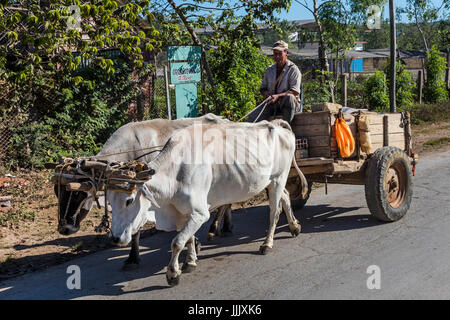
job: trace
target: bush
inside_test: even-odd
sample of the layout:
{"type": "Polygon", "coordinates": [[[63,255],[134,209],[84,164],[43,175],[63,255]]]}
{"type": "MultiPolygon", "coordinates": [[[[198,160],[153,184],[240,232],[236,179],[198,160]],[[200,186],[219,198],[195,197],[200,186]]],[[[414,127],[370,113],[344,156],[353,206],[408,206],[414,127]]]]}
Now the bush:
{"type": "Polygon", "coordinates": [[[376,71],[374,75],[370,76],[364,83],[365,93],[365,100],[369,107],[369,110],[374,111],[381,112],[385,112],[389,111],[389,96],[387,90],[386,77],[384,72],[380,71],[376,71]]]}
{"type": "MultiPolygon", "coordinates": [[[[413,79],[411,72],[405,69],[404,65],[400,62],[396,62],[396,106],[398,110],[403,110],[406,108],[411,107],[414,102],[414,96],[413,92],[416,87],[416,84],[413,79]]],[[[390,73],[389,69],[390,67],[390,59],[388,59],[387,63],[384,69],[385,75],[386,73],[387,83],[386,83],[389,93],[390,73]]]]}
{"type": "MultiPolygon", "coordinates": [[[[367,102],[364,98],[366,93],[365,90],[365,86],[366,76],[357,76],[354,81],[347,81],[347,106],[352,108],[359,109],[368,109],[369,107],[367,102]]],[[[342,90],[342,82],[339,77],[339,80],[337,81],[336,94],[336,102],[343,105],[341,90],[342,90]]]]}
{"type": "Polygon", "coordinates": [[[397,63],[398,69],[396,77],[396,107],[402,110],[410,106],[414,103],[414,96],[413,92],[416,87],[416,84],[412,78],[412,74],[401,65],[397,63]]]}
{"type": "Polygon", "coordinates": [[[215,76],[216,86],[215,91],[220,114],[232,120],[237,120],[254,108],[263,100],[259,90],[264,72],[271,63],[271,60],[261,53],[257,47],[249,39],[244,39],[233,41],[221,41],[216,49],[211,49],[208,57],[212,71],[215,76]]]}
{"type": "Polygon", "coordinates": [[[307,82],[303,82],[303,98],[304,110],[308,110],[311,105],[318,103],[325,102],[329,102],[331,98],[331,92],[324,87],[319,80],[311,80],[307,82]]]}
{"type": "MultiPolygon", "coordinates": [[[[62,79],[55,79],[55,84],[45,83],[44,79],[51,78],[48,73],[42,74],[36,73],[33,78],[29,79],[28,85],[21,88],[15,87],[11,84],[12,92],[16,100],[8,109],[17,113],[16,120],[17,125],[10,129],[12,134],[9,154],[10,158],[9,165],[24,167],[42,167],[45,162],[55,161],[62,156],[80,156],[93,155],[98,152],[103,142],[119,127],[129,121],[129,104],[135,99],[137,92],[135,85],[137,80],[130,75],[134,72],[126,60],[116,60],[115,73],[107,73],[97,68],[87,68],[74,75],[67,76],[62,79]]],[[[6,118],[7,111],[2,115],[6,118]]]]}
{"type": "Polygon", "coordinates": [[[427,78],[424,88],[424,97],[425,101],[432,103],[441,102],[446,102],[449,98],[444,79],[445,75],[446,63],[444,58],[439,55],[439,51],[436,46],[433,46],[431,50],[427,54],[426,66],[427,78]]]}
{"type": "MultiPolygon", "coordinates": [[[[367,101],[370,110],[380,112],[390,112],[389,87],[390,78],[389,69],[390,63],[389,59],[383,71],[376,71],[376,73],[368,78],[365,82],[365,101],[367,101]]],[[[396,65],[396,106],[399,112],[413,106],[414,100],[414,96],[413,92],[416,86],[411,73],[405,69],[403,63],[399,62],[396,65]]]]}

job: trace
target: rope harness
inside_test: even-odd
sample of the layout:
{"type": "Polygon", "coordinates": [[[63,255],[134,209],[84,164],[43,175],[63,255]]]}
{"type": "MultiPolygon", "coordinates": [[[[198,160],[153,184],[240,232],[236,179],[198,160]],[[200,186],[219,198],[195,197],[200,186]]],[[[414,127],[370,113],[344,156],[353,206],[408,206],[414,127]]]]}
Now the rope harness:
{"type": "MultiPolygon", "coordinates": [[[[121,162],[113,162],[92,158],[82,157],[74,159],[70,158],[63,158],[62,162],[45,164],[47,169],[55,169],[55,174],[52,180],[57,186],[58,194],[58,226],[62,226],[67,224],[67,217],[72,198],[73,192],[80,191],[92,193],[88,197],[81,202],[76,211],[74,217],[74,222],[82,207],[91,199],[96,202],[99,209],[101,208],[98,192],[104,190],[104,214],[100,224],[94,228],[95,232],[108,232],[110,228],[108,213],[107,194],[110,187],[113,191],[131,193],[136,189],[136,184],[145,183],[154,174],[154,170],[148,168],[147,164],[137,161],[141,158],[155,152],[160,152],[161,149],[148,152],[143,154],[131,161],[125,163],[121,162]],[[63,187],[70,192],[65,208],[61,208],[62,193],[61,193],[63,187]],[[64,215],[59,215],[64,209],[64,215]]],[[[156,146],[135,150],[131,150],[122,152],[99,155],[99,157],[109,156],[158,148],[163,146],[156,146]]]]}

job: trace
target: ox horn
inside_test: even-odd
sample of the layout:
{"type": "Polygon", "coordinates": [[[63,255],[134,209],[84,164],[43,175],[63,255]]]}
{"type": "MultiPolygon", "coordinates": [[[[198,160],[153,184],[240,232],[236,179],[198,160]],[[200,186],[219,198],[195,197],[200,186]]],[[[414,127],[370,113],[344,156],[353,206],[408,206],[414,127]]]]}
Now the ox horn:
{"type": "Polygon", "coordinates": [[[156,207],[160,208],[159,204],[156,201],[153,195],[149,190],[145,184],[142,184],[139,188],[142,192],[145,197],[153,203],[156,207]]]}

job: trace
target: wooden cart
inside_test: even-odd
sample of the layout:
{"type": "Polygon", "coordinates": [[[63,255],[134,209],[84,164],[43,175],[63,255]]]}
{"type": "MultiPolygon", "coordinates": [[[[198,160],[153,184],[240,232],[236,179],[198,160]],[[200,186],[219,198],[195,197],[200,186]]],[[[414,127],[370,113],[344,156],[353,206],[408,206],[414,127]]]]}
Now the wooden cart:
{"type": "Polygon", "coordinates": [[[296,157],[297,163],[308,181],[309,185],[309,191],[306,198],[302,198],[299,186],[299,179],[295,170],[291,170],[288,181],[287,188],[291,195],[291,201],[294,208],[299,209],[303,207],[308,199],[311,188],[313,182],[330,183],[364,185],[367,204],[372,215],[381,221],[395,221],[403,217],[409,209],[412,198],[412,178],[418,156],[412,152],[410,121],[409,113],[379,113],[358,111],[351,113],[343,113],[343,118],[349,126],[355,140],[355,151],[350,157],[346,158],[341,157],[333,134],[334,124],[338,114],[335,105],[325,103],[320,105],[316,105],[314,109],[325,110],[316,112],[296,114],[291,124],[297,140],[296,157]]]}

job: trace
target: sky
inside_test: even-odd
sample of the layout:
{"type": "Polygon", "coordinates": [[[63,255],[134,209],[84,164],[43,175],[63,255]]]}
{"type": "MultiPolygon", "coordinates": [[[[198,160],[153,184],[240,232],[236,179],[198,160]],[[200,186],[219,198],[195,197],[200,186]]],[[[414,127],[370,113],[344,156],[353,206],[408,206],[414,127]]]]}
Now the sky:
{"type": "MultiPolygon", "coordinates": [[[[289,11],[282,10],[281,14],[276,14],[276,17],[282,20],[301,20],[314,19],[312,14],[306,9],[294,0],[293,0],[289,11]]],[[[408,1],[412,0],[394,0],[396,8],[405,7],[408,1]]],[[[387,4],[385,5],[384,10],[384,15],[382,20],[389,19],[389,9],[388,0],[385,0],[387,4]]],[[[444,0],[429,0],[436,8],[441,6],[444,0]]],[[[397,23],[404,22],[402,23],[412,22],[408,20],[406,14],[402,14],[401,19],[396,21],[397,23]]],[[[183,3],[190,2],[186,0],[174,0],[179,5],[183,3]]],[[[303,2],[306,1],[310,8],[312,5],[312,0],[299,0],[303,2]]],[[[231,4],[236,3],[236,0],[229,0],[226,2],[231,4]]],[[[319,5],[326,0],[318,0],[319,5]]],[[[209,3],[205,2],[204,6],[207,7],[209,3]]]]}
{"type": "MultiPolygon", "coordinates": [[[[281,15],[278,15],[279,18],[283,20],[296,20],[313,19],[312,15],[309,11],[304,8],[294,0],[293,1],[289,12],[283,11],[281,15]]],[[[395,7],[405,7],[407,0],[395,0],[395,7]]],[[[389,7],[387,3],[384,10],[385,16],[382,18],[389,18],[389,7]]],[[[434,6],[439,6],[442,4],[442,0],[431,0],[434,6]]],[[[407,22],[406,16],[403,16],[401,22],[407,22]]],[[[312,1],[308,0],[307,1],[308,4],[312,3],[312,1]]]]}

